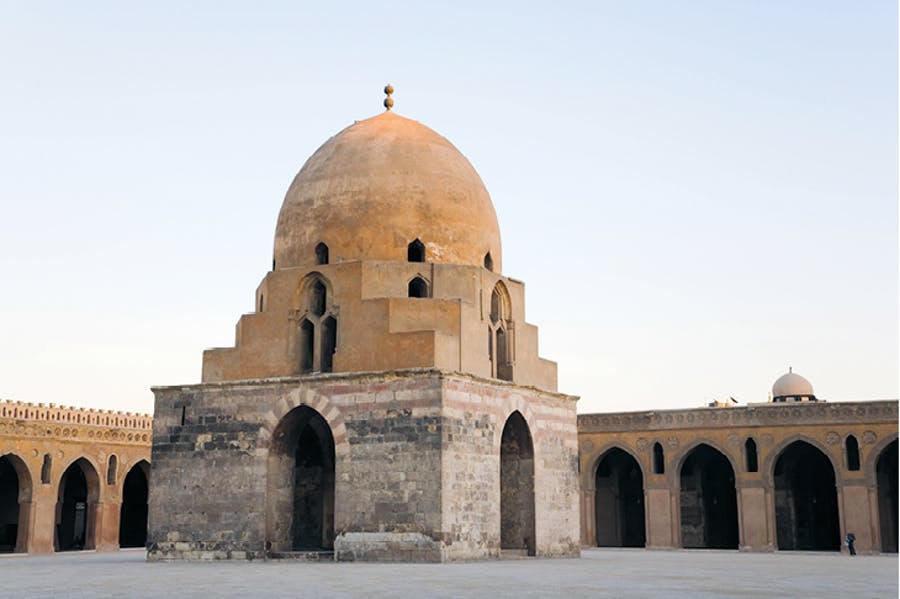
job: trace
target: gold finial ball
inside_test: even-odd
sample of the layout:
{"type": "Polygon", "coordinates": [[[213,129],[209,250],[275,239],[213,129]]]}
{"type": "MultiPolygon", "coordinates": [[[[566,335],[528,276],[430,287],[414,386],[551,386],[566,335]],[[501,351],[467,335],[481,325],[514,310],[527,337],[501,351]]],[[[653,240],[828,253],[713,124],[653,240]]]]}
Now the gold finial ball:
{"type": "Polygon", "coordinates": [[[394,103],[393,98],[391,98],[391,94],[395,91],[392,85],[389,84],[384,87],[384,92],[387,96],[383,103],[386,109],[389,110],[393,107],[394,103]]]}

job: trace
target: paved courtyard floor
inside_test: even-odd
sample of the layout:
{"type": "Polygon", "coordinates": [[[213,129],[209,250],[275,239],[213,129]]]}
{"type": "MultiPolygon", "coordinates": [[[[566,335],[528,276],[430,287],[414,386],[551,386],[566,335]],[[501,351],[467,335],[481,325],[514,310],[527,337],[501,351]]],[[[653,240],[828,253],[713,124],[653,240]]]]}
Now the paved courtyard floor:
{"type": "Polygon", "coordinates": [[[844,598],[869,599],[898,597],[898,558],[894,556],[843,556],[838,554],[796,553],[744,554],[733,551],[654,551],[619,549],[587,549],[581,559],[550,560],[529,559],[447,564],[384,564],[269,562],[247,563],[145,563],[143,550],[127,550],[111,553],[84,552],[43,556],[5,556],[0,559],[0,597],[33,598],[56,597],[94,598],[107,597],[151,597],[155,599],[186,597],[303,597],[328,598],[385,597],[462,598],[471,597],[508,598],[556,597],[700,599],[707,598],[844,598]]]}

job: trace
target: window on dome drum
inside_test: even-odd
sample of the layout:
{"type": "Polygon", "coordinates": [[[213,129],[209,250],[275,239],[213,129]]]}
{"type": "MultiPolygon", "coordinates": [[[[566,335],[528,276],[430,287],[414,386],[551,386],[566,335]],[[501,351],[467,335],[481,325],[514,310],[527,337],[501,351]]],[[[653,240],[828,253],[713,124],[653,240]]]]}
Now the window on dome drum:
{"type": "Polygon", "coordinates": [[[849,435],[845,440],[847,470],[852,471],[858,471],[860,468],[860,459],[858,441],[854,435],[849,435]]]}
{"type": "Polygon", "coordinates": [[[44,454],[42,466],[41,471],[41,484],[49,484],[51,476],[52,456],[49,454],[44,454]]]}
{"type": "Polygon", "coordinates": [[[315,248],[316,258],[317,264],[322,265],[329,264],[329,250],[327,245],[323,243],[319,243],[315,248]]]}
{"type": "Polygon", "coordinates": [[[748,438],[745,442],[745,466],[747,472],[758,472],[758,466],[757,447],[755,442],[752,438],[748,438]]]}
{"type": "Polygon", "coordinates": [[[309,311],[316,316],[321,316],[325,313],[326,299],[326,289],[324,285],[321,281],[317,280],[312,286],[310,306],[309,311]]]}
{"type": "Polygon", "coordinates": [[[420,277],[416,277],[410,281],[408,285],[408,297],[413,298],[428,298],[428,285],[425,280],[420,277]]]}
{"type": "Polygon", "coordinates": [[[117,471],[117,458],[115,455],[111,455],[109,459],[107,473],[107,485],[113,485],[116,483],[117,471]]]}
{"type": "Polygon", "coordinates": [[[664,454],[662,446],[659,442],[655,442],[653,448],[653,470],[654,474],[664,474],[665,470],[664,459],[664,454]]]}
{"type": "Polygon", "coordinates": [[[493,271],[493,260],[490,252],[487,252],[484,258],[484,268],[485,268],[490,271],[493,271]]]}
{"type": "Polygon", "coordinates": [[[416,239],[408,245],[408,262],[425,262],[425,245],[418,239],[416,239]]]}
{"type": "Polygon", "coordinates": [[[514,346],[513,339],[514,330],[511,315],[511,309],[509,295],[502,282],[498,282],[492,291],[490,307],[489,342],[489,358],[491,362],[492,376],[497,379],[512,381],[514,360],[513,350],[514,346]]]}
{"type": "Polygon", "coordinates": [[[304,319],[300,326],[299,352],[300,354],[300,370],[304,373],[313,371],[314,346],[314,326],[309,320],[304,319]]]}
{"type": "Polygon", "coordinates": [[[322,363],[321,372],[331,372],[333,365],[333,355],[336,349],[336,341],[337,323],[335,317],[329,316],[323,320],[321,325],[322,333],[321,361],[322,363]]]}
{"type": "Polygon", "coordinates": [[[333,304],[332,293],[324,276],[319,273],[312,273],[301,285],[301,291],[298,295],[299,301],[294,307],[294,313],[299,326],[293,332],[292,346],[297,360],[296,364],[298,373],[323,372],[332,372],[334,355],[337,349],[337,321],[336,308],[333,304]]]}

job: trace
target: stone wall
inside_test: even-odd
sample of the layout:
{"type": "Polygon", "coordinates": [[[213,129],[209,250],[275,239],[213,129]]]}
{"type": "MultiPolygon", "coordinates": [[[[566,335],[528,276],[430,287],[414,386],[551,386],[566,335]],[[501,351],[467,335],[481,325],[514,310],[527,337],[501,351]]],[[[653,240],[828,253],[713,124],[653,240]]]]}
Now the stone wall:
{"type": "Polygon", "coordinates": [[[536,549],[539,556],[578,555],[577,455],[574,398],[456,373],[425,369],[381,373],[335,374],[154,389],[157,396],[149,559],[250,559],[266,557],[268,552],[292,549],[278,544],[293,517],[285,478],[294,485],[293,466],[278,465],[286,454],[276,452],[292,413],[305,406],[320,415],[328,425],[334,444],[334,551],[337,560],[436,561],[498,557],[500,549],[500,436],[507,418],[518,410],[527,422],[534,444],[536,549]]]}

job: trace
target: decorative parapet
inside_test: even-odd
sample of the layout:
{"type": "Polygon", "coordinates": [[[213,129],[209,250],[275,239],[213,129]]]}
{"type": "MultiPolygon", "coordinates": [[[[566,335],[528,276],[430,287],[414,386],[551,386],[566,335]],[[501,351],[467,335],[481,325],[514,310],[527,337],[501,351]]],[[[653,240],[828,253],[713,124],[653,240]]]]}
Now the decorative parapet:
{"type": "Polygon", "coordinates": [[[152,415],[118,411],[81,408],[49,404],[4,400],[0,402],[0,435],[8,436],[41,437],[49,437],[82,441],[112,441],[121,443],[150,444],[152,435],[152,415]]]}
{"type": "Polygon", "coordinates": [[[896,423],[898,419],[898,400],[877,400],[864,402],[822,403],[807,402],[754,405],[727,409],[713,408],[699,408],[676,410],[583,414],[578,415],[578,433],[597,433],[704,428],[723,426],[795,426],[799,424],[838,423],[856,424],[862,421],[877,423],[896,423]]]}

